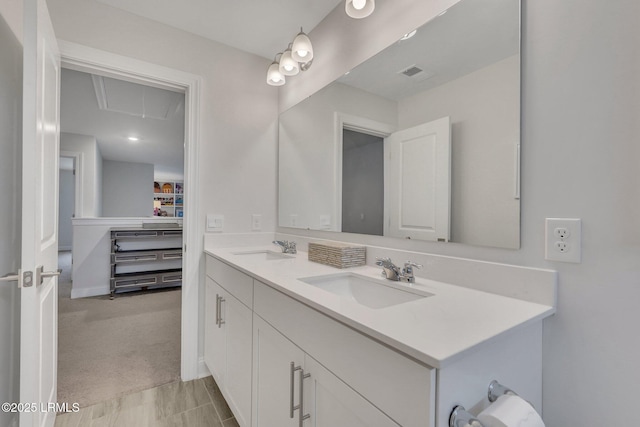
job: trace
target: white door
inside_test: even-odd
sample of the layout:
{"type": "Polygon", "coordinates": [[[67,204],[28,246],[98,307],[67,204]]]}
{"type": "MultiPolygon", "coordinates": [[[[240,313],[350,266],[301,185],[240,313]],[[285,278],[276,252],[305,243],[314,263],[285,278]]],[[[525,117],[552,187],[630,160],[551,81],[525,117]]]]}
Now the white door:
{"type": "Polygon", "coordinates": [[[21,292],[20,400],[25,403],[40,405],[36,412],[23,412],[20,416],[20,427],[52,426],[55,419],[55,410],[44,410],[48,404],[56,402],[57,358],[57,280],[55,274],[58,264],[58,183],[60,56],[45,0],[24,0],[23,136],[22,163],[22,232],[21,269],[23,278],[21,292]],[[33,272],[31,279],[24,272],[33,272]]]}
{"type": "Polygon", "coordinates": [[[447,117],[393,133],[385,139],[385,209],[384,232],[385,236],[437,241],[449,241],[450,224],[450,173],[451,155],[450,118],[447,117]]]}

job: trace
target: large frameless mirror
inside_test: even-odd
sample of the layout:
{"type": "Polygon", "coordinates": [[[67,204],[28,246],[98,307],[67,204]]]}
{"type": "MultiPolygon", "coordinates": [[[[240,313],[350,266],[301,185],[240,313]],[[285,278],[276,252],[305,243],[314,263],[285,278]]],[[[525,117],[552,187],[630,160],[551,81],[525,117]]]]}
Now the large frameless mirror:
{"type": "Polygon", "coordinates": [[[520,117],[520,0],[463,0],[313,95],[281,114],[279,133],[279,226],[317,230],[323,230],[507,248],[519,248],[520,201],[519,196],[520,117]]]}

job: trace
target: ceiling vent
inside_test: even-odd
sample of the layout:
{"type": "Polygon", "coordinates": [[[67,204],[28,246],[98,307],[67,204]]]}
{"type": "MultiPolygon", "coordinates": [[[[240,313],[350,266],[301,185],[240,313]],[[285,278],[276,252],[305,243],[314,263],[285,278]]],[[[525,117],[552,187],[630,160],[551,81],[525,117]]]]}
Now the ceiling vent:
{"type": "Polygon", "coordinates": [[[398,72],[398,74],[411,78],[413,82],[421,82],[425,80],[429,79],[436,74],[433,72],[426,71],[418,66],[414,64],[414,65],[409,66],[398,72]]]}
{"type": "Polygon", "coordinates": [[[419,74],[424,72],[423,70],[415,65],[413,65],[409,67],[400,71],[399,73],[404,75],[408,77],[413,77],[419,74]]]}

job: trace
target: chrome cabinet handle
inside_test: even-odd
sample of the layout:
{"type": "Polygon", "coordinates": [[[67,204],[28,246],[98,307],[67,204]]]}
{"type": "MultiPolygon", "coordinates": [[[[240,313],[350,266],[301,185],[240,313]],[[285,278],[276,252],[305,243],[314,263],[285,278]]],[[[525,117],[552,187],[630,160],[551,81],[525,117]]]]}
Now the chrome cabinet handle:
{"type": "Polygon", "coordinates": [[[219,328],[220,327],[219,322],[220,324],[220,297],[217,293],[216,295],[216,324],[219,328]]]}
{"type": "Polygon", "coordinates": [[[304,414],[304,379],[309,378],[311,375],[308,373],[305,374],[301,366],[295,366],[295,362],[290,362],[290,418],[293,419],[294,417],[294,411],[299,410],[299,427],[303,427],[303,421],[310,418],[310,414],[304,414]],[[299,404],[294,406],[294,379],[296,371],[300,371],[299,384],[299,404]]]}
{"type": "Polygon", "coordinates": [[[221,296],[220,295],[219,310],[219,321],[218,326],[220,329],[222,325],[226,323],[223,319],[222,314],[222,303],[223,303],[227,301],[221,296]]]}
{"type": "Polygon", "coordinates": [[[216,294],[216,324],[220,329],[225,322],[222,318],[222,303],[226,301],[223,297],[218,294],[216,294]]]}
{"type": "Polygon", "coordinates": [[[304,379],[309,378],[311,375],[308,373],[305,374],[304,369],[301,369],[299,380],[299,427],[303,427],[303,421],[310,418],[310,414],[304,414],[304,379]]]}
{"type": "Polygon", "coordinates": [[[293,419],[294,417],[294,412],[297,408],[298,407],[294,407],[294,379],[295,371],[296,371],[302,368],[300,366],[296,367],[295,368],[295,363],[292,361],[290,364],[290,418],[293,419]]]}

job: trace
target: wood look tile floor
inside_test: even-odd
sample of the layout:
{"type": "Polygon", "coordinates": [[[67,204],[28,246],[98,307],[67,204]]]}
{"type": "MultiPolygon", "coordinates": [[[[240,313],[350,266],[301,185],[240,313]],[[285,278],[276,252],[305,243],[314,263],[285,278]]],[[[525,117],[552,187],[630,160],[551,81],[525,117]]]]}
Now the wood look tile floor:
{"type": "Polygon", "coordinates": [[[193,427],[239,427],[213,378],[208,377],[187,382],[178,381],[142,391],[129,394],[93,405],[82,408],[77,412],[58,414],[54,427],[193,427]]]}

